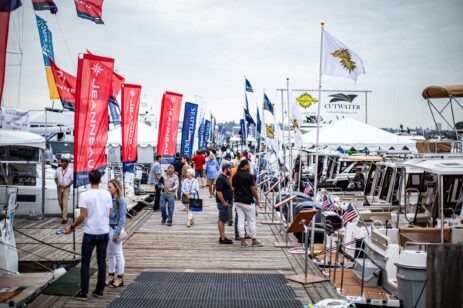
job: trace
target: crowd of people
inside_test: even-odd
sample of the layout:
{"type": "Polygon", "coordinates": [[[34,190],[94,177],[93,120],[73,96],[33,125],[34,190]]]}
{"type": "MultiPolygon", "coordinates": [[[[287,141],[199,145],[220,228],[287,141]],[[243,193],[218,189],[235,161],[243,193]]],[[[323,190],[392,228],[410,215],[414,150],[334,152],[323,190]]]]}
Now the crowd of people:
{"type": "MultiPolygon", "coordinates": [[[[196,212],[202,212],[202,201],[199,190],[208,186],[209,198],[214,198],[217,204],[218,216],[219,244],[234,244],[233,240],[225,237],[225,225],[234,226],[235,239],[243,248],[264,246],[257,240],[256,227],[256,208],[259,204],[256,181],[256,171],[252,167],[250,153],[243,151],[243,153],[233,152],[229,147],[198,150],[192,157],[182,157],[178,152],[173,163],[163,170],[162,157],[157,154],[150,170],[150,182],[155,186],[153,209],[161,212],[161,224],[172,226],[174,217],[175,199],[180,200],[183,205],[182,211],[187,212],[187,227],[193,226],[196,212]],[[251,239],[250,244],[245,240],[251,239]]],[[[90,189],[80,194],[78,202],[80,211],[79,217],[70,225],[64,228],[64,234],[71,234],[79,225],[83,224],[81,275],[81,289],[75,298],[83,301],[87,300],[89,291],[90,265],[92,254],[95,249],[98,268],[97,283],[92,295],[98,297],[102,297],[105,287],[117,288],[124,285],[124,273],[125,261],[123,251],[123,241],[128,237],[124,228],[127,210],[127,204],[124,196],[122,184],[116,179],[109,180],[106,190],[100,187],[102,176],[98,170],[94,170],[89,173],[90,189]]],[[[55,174],[55,181],[62,200],[60,206],[65,207],[64,200],[73,179],[66,174],[72,172],[68,167],[68,162],[65,158],[55,174]]],[[[63,214],[63,224],[67,223],[67,216],[63,214]]]]}

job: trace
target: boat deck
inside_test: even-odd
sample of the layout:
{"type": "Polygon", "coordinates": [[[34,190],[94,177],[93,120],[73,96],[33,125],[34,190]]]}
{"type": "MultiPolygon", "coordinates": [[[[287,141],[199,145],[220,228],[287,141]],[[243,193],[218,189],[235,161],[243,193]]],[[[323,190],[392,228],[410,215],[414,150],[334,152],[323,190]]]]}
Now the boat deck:
{"type": "MultiPolygon", "coordinates": [[[[292,254],[287,248],[274,248],[274,241],[284,242],[285,236],[278,226],[261,224],[261,220],[268,220],[270,215],[258,214],[258,220],[257,231],[259,240],[264,243],[266,247],[243,249],[237,244],[231,245],[220,245],[218,241],[217,218],[217,211],[215,200],[208,198],[208,193],[204,189],[201,193],[204,201],[204,211],[196,214],[195,223],[190,229],[186,227],[186,212],[182,212],[180,202],[176,201],[173,227],[169,227],[160,223],[161,217],[159,212],[154,213],[150,210],[143,210],[129,222],[128,229],[129,237],[124,244],[124,251],[126,262],[125,287],[117,289],[105,289],[105,296],[101,298],[89,297],[88,302],[79,302],[70,297],[51,296],[41,294],[29,307],[105,307],[110,303],[143,271],[207,272],[218,273],[279,273],[287,275],[303,274],[304,266],[304,254],[292,254]]],[[[53,243],[59,243],[60,247],[72,248],[71,236],[57,236],[53,233],[59,225],[59,220],[50,220],[46,222],[33,221],[28,224],[24,221],[18,221],[17,228],[53,243]]],[[[314,303],[326,298],[340,298],[330,281],[304,285],[293,282],[289,282],[302,304],[314,303]]],[[[38,244],[29,243],[29,239],[19,237],[18,245],[26,249],[38,244]]],[[[321,272],[315,264],[309,260],[309,273],[322,276],[321,272]]],[[[226,233],[228,238],[234,238],[234,227],[226,226],[226,233]]],[[[81,229],[76,233],[77,251],[80,251],[81,229]]],[[[96,284],[96,275],[92,275],[91,280],[91,288],[96,284]]],[[[61,257],[72,258],[72,254],[63,253],[61,257]]],[[[25,253],[21,259],[34,258],[25,253]]],[[[54,255],[50,253],[50,257],[59,258],[59,254],[54,255]]],[[[37,249],[49,250],[38,245],[37,249]]]]}

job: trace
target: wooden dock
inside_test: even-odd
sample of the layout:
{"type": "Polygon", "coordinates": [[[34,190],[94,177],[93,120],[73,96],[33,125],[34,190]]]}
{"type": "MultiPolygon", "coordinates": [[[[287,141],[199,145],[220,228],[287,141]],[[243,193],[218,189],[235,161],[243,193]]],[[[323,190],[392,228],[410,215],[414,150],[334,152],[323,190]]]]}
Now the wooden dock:
{"type": "MultiPolygon", "coordinates": [[[[186,227],[187,213],[180,211],[182,205],[176,200],[173,226],[162,225],[160,212],[154,213],[150,210],[143,210],[128,223],[129,238],[124,245],[126,264],[125,287],[117,289],[105,288],[105,296],[101,298],[94,298],[90,296],[87,302],[76,301],[71,297],[40,295],[29,307],[105,307],[120,295],[121,291],[143,271],[174,271],[228,273],[281,273],[286,275],[303,274],[304,266],[304,254],[292,254],[287,248],[274,248],[274,241],[285,241],[285,234],[281,231],[279,226],[261,224],[260,221],[270,219],[269,215],[259,214],[258,219],[257,231],[258,239],[264,243],[265,247],[242,249],[237,241],[232,245],[219,245],[218,240],[217,219],[218,211],[216,206],[215,199],[208,198],[208,192],[204,189],[201,193],[204,203],[204,211],[196,214],[194,225],[190,228],[186,227]]],[[[334,287],[330,282],[316,283],[304,286],[293,282],[289,282],[295,291],[302,304],[314,303],[326,298],[340,298],[334,287]]],[[[29,225],[22,221],[15,225],[18,229],[59,245],[68,249],[73,248],[69,242],[70,236],[64,236],[58,237],[53,233],[59,225],[59,220],[40,223],[36,222],[29,225]]],[[[52,248],[43,248],[39,245],[30,242],[27,238],[18,236],[18,247],[45,251],[52,248]]],[[[321,272],[315,264],[309,260],[309,273],[322,276],[321,272]]],[[[53,252],[48,255],[53,258],[73,258],[72,254],[53,252]]],[[[226,226],[226,234],[228,238],[234,239],[234,227],[226,226]]],[[[80,252],[81,230],[78,229],[76,237],[80,252]]],[[[96,274],[91,279],[91,291],[96,283],[96,274]]],[[[21,253],[21,259],[27,259],[36,257],[21,253]]]]}

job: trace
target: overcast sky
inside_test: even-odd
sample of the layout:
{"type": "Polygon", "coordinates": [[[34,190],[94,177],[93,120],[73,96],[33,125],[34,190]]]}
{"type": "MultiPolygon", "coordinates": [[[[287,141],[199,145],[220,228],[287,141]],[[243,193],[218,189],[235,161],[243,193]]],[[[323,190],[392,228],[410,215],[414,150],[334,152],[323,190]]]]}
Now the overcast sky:
{"type": "MultiPolygon", "coordinates": [[[[240,119],[244,97],[244,75],[250,80],[256,93],[249,98],[253,106],[261,101],[264,88],[278,109],[281,103],[276,88],[286,87],[286,77],[290,78],[290,88],[318,88],[320,21],[326,22],[326,30],[352,49],[363,59],[368,74],[359,76],[357,84],[347,79],[324,77],[323,87],[327,89],[364,89],[373,91],[369,99],[368,111],[369,123],[379,126],[397,127],[401,123],[407,126],[432,127],[432,121],[428,108],[420,93],[426,86],[463,83],[463,2],[459,0],[425,0],[391,1],[352,0],[324,1],[262,0],[258,1],[224,0],[106,0],[103,9],[104,26],[77,17],[73,0],[54,0],[60,10],[56,17],[47,12],[39,12],[40,16],[48,21],[53,36],[55,60],[62,69],[75,74],[78,54],[88,49],[97,54],[116,58],[116,67],[129,83],[140,83],[143,87],[143,94],[155,113],[159,112],[163,91],[174,91],[184,94],[185,101],[195,101],[195,95],[202,96],[219,121],[240,119]]],[[[21,84],[18,88],[19,70],[17,66],[8,66],[4,97],[4,105],[17,106],[19,88],[21,109],[39,109],[50,105],[38,34],[31,2],[26,0],[22,8],[13,13],[8,51],[18,52],[20,44],[24,50],[21,84]]],[[[10,54],[8,60],[9,65],[18,63],[18,57],[10,54]]],[[[457,119],[463,120],[463,112],[459,111],[457,119]]]]}

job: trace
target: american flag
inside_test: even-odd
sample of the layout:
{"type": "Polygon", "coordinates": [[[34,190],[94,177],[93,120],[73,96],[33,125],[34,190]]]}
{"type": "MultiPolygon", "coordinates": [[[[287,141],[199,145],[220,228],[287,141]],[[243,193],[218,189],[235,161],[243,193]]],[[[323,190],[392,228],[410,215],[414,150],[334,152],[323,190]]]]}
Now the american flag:
{"type": "Polygon", "coordinates": [[[331,199],[328,195],[325,195],[323,196],[322,211],[336,211],[336,210],[333,203],[331,199]]]}
{"type": "Polygon", "coordinates": [[[349,222],[350,222],[358,216],[357,213],[354,208],[350,203],[347,208],[344,212],[343,217],[343,224],[345,225],[349,222]]]}
{"type": "Polygon", "coordinates": [[[313,191],[313,187],[309,181],[308,180],[305,184],[303,193],[308,195],[312,193],[313,191]]]}

